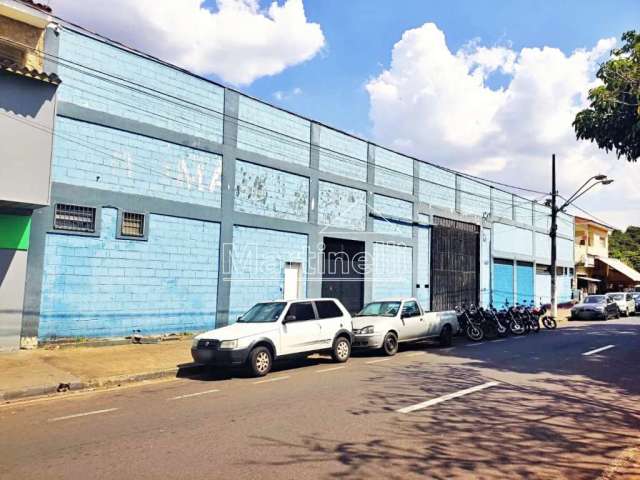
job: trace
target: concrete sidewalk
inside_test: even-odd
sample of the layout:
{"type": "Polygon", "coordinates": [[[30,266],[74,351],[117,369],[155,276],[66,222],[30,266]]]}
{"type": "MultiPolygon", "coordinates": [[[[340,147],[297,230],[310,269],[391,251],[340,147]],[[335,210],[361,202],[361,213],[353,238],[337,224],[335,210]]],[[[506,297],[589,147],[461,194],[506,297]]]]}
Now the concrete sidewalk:
{"type": "Polygon", "coordinates": [[[190,353],[191,337],[151,344],[134,344],[107,346],[84,346],[55,348],[45,348],[0,354],[0,401],[4,401],[71,390],[114,385],[166,376],[176,376],[179,371],[195,371],[202,366],[193,363],[190,353]]]}

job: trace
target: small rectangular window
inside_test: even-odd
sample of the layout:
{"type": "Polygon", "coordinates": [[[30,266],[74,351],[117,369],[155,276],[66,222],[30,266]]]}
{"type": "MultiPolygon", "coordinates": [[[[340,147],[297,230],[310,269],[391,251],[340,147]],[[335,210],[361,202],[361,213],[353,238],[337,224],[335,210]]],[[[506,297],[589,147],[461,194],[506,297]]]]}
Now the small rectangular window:
{"type": "Polygon", "coordinates": [[[96,225],[96,208],[90,207],[80,206],[65,204],[56,204],[54,220],[54,229],[83,232],[95,233],[96,225]]]}
{"type": "Polygon", "coordinates": [[[342,312],[337,305],[333,301],[329,300],[323,301],[317,301],[315,302],[318,315],[320,319],[334,318],[343,316],[342,312]]]}
{"type": "Polygon", "coordinates": [[[122,216],[121,233],[122,236],[135,237],[144,237],[145,216],[144,214],[129,212],[123,212],[122,216]]]}

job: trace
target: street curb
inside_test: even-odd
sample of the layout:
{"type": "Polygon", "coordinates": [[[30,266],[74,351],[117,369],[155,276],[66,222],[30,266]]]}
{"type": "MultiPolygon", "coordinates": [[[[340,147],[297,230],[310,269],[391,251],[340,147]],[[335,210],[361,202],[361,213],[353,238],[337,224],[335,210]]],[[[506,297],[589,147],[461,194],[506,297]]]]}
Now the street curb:
{"type": "Polygon", "coordinates": [[[115,387],[127,384],[168,377],[173,376],[177,378],[183,376],[196,374],[202,372],[206,366],[199,364],[188,364],[168,369],[127,375],[102,378],[103,379],[93,379],[86,382],[77,381],[54,383],[13,390],[0,391],[0,403],[4,403],[36,397],[54,395],[58,396],[70,392],[75,392],[92,389],[115,387]]]}

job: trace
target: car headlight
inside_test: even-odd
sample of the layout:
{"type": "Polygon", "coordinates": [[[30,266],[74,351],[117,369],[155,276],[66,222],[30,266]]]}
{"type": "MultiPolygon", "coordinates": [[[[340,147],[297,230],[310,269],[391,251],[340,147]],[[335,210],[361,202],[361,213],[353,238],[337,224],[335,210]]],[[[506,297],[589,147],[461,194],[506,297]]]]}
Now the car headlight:
{"type": "Polygon", "coordinates": [[[194,337],[192,340],[192,348],[197,348],[199,340],[197,337],[194,337]]]}
{"type": "Polygon", "coordinates": [[[353,333],[360,334],[373,334],[374,332],[374,327],[372,326],[366,326],[356,331],[353,333]]]}
{"type": "Polygon", "coordinates": [[[225,340],[220,342],[219,347],[221,349],[227,350],[228,349],[236,349],[238,345],[238,340],[236,339],[234,340],[225,340]]]}

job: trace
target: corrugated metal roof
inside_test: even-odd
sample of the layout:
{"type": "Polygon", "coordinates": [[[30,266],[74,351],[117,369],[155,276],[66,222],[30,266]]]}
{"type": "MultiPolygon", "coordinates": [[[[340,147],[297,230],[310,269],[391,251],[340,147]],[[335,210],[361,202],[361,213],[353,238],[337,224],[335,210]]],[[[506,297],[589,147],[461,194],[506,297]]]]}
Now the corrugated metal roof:
{"type": "Polygon", "coordinates": [[[620,273],[632,280],[636,282],[640,282],[640,273],[635,270],[621,261],[617,259],[612,258],[596,257],[596,259],[606,264],[620,273]]]}
{"type": "Polygon", "coordinates": [[[0,71],[4,71],[29,78],[31,78],[55,85],[59,85],[62,81],[56,73],[49,74],[42,72],[19,65],[14,62],[4,59],[6,60],[0,60],[0,71]]]}

